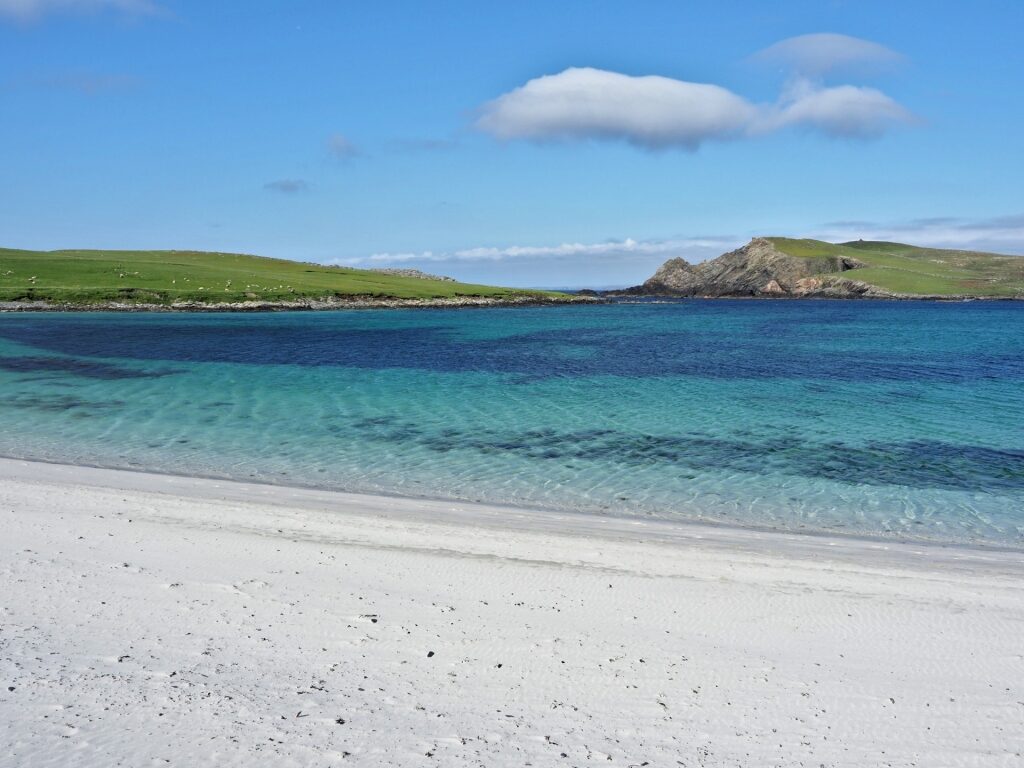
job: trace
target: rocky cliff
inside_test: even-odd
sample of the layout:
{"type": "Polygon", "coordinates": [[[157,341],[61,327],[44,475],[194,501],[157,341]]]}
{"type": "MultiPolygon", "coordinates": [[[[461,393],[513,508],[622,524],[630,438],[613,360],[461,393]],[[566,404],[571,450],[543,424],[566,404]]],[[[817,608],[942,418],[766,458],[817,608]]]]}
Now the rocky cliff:
{"type": "Polygon", "coordinates": [[[848,256],[799,257],[783,253],[767,238],[754,238],[747,245],[706,262],[693,265],[679,257],[666,262],[643,284],[618,293],[629,295],[727,297],[888,297],[893,295],[876,287],[855,279],[855,270],[868,266],[858,259],[848,256]]]}

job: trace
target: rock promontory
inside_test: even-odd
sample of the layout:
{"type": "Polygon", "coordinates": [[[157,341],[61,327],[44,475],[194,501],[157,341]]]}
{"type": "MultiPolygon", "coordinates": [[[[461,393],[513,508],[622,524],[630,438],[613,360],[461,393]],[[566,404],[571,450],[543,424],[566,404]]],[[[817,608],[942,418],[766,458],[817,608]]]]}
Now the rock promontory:
{"type": "Polygon", "coordinates": [[[794,256],[781,251],[769,238],[757,237],[742,247],[703,263],[691,264],[681,257],[667,260],[644,284],[619,292],[628,295],[691,297],[781,297],[788,296],[855,297],[887,297],[893,294],[853,278],[856,270],[868,266],[859,259],[848,255],[814,257],[794,256]]]}

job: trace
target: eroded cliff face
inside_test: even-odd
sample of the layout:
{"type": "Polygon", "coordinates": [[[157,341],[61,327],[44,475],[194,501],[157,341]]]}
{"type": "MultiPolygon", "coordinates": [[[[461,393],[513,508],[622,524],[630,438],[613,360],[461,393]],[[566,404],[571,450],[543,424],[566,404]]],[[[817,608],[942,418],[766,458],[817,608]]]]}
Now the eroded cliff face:
{"type": "Polygon", "coordinates": [[[857,260],[846,257],[833,259],[811,259],[792,256],[779,251],[769,239],[755,237],[747,245],[706,262],[692,265],[679,257],[665,262],[645,284],[625,291],[630,295],[730,297],[753,296],[772,297],[886,297],[890,295],[871,285],[852,279],[855,270],[867,265],[857,260]]]}

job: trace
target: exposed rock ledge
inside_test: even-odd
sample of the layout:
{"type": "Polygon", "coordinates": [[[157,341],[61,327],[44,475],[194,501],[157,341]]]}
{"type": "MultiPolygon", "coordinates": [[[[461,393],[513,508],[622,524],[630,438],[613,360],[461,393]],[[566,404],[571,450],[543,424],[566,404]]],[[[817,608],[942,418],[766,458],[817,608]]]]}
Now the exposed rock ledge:
{"type": "Polygon", "coordinates": [[[675,258],[665,262],[645,284],[608,295],[731,297],[764,297],[893,298],[899,297],[862,281],[849,278],[848,273],[867,265],[848,256],[829,259],[811,259],[792,256],[780,251],[766,238],[754,238],[745,246],[703,263],[692,265],[682,258],[675,258]]]}

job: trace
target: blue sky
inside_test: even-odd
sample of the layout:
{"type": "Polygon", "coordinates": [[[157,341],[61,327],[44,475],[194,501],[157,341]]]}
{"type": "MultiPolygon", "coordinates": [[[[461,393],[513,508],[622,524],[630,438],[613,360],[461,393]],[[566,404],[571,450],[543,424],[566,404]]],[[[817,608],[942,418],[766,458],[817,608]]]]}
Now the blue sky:
{"type": "Polygon", "coordinates": [[[359,266],[414,266],[471,280],[545,286],[609,286],[640,282],[668,257],[708,258],[759,234],[900,239],[917,243],[1024,253],[1024,157],[1019,138],[1024,120],[1024,2],[723,1],[713,2],[192,2],[185,0],[0,0],[0,242],[10,247],[185,248],[238,251],[359,266]]]}

